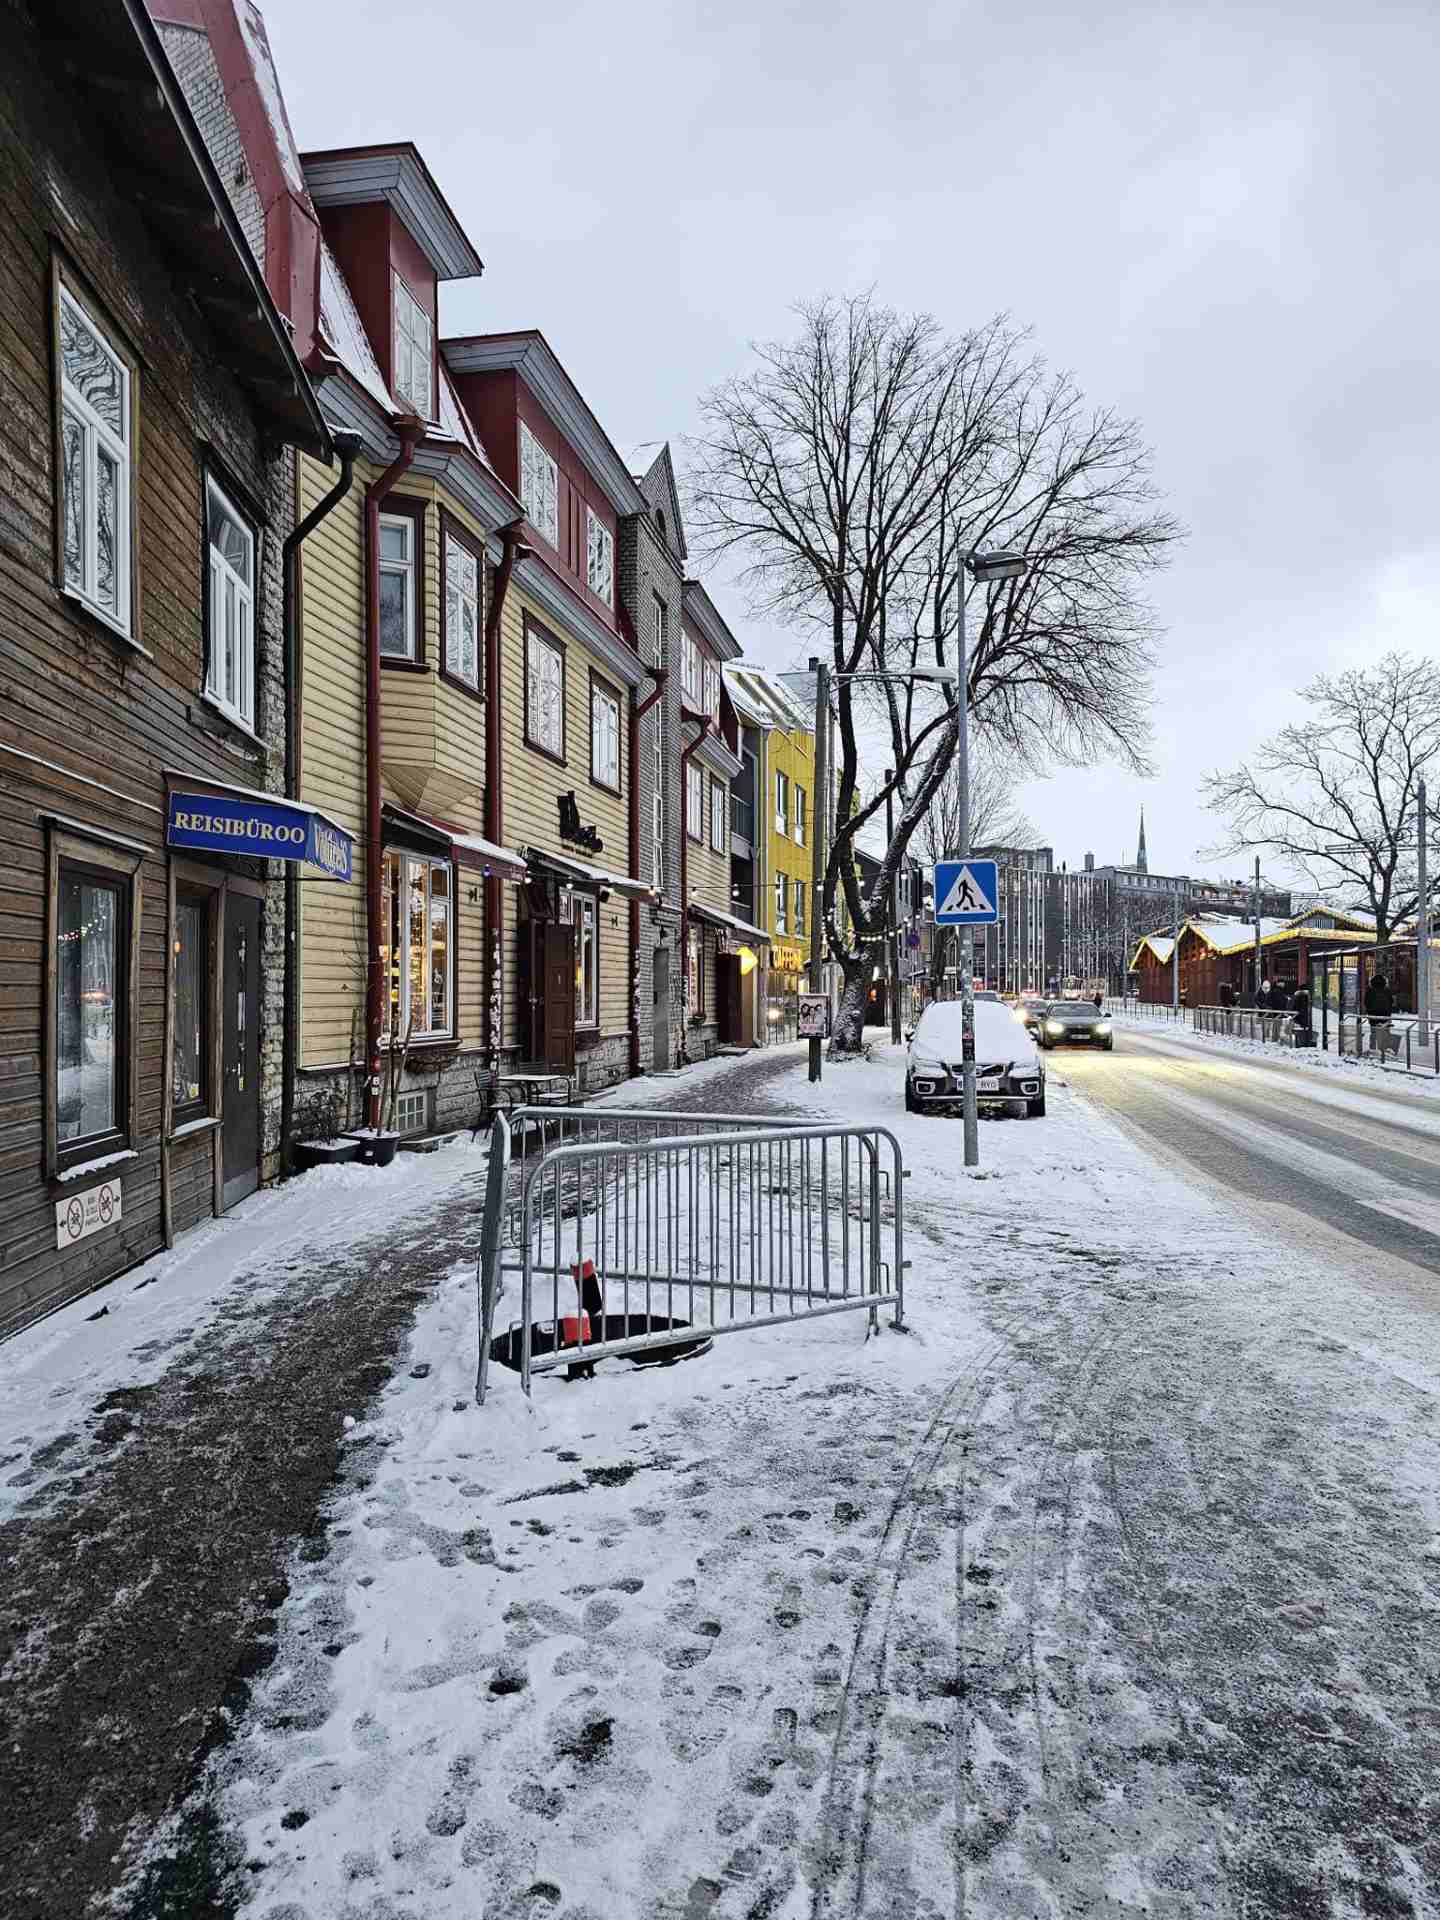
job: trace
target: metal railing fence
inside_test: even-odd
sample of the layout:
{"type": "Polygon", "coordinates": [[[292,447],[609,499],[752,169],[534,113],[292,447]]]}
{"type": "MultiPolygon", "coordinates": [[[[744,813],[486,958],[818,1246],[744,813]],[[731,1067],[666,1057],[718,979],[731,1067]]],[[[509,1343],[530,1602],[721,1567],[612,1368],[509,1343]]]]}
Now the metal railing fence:
{"type": "Polygon", "coordinates": [[[1129,1015],[1159,1021],[1177,1022],[1183,1018],[1186,1011],[1185,1007],[1176,1008],[1168,1002],[1161,1003],[1145,1002],[1134,997],[1107,996],[1104,1003],[1105,1011],[1112,1016],[1129,1015]]]}

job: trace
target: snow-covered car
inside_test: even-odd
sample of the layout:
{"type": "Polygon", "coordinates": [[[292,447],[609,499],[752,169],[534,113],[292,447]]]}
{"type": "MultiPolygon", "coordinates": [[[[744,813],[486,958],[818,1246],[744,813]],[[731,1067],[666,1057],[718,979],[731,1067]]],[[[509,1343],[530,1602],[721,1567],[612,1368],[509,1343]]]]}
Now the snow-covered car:
{"type": "Polygon", "coordinates": [[[1114,1048],[1113,1029],[1110,1020],[1090,1002],[1056,1002],[1050,1007],[1037,1035],[1042,1047],[1049,1048],[1065,1045],[1093,1045],[1109,1051],[1114,1048]]]}
{"type": "MultiPolygon", "coordinates": [[[[1004,1004],[976,1001],[974,1019],[977,1105],[1023,1108],[1030,1117],[1040,1117],[1045,1113],[1045,1066],[1033,1039],[1004,1004]]],[[[937,1002],[926,1008],[910,1037],[906,1068],[906,1108],[912,1112],[957,1105],[962,1099],[963,1015],[960,1001],[937,1002]]]]}

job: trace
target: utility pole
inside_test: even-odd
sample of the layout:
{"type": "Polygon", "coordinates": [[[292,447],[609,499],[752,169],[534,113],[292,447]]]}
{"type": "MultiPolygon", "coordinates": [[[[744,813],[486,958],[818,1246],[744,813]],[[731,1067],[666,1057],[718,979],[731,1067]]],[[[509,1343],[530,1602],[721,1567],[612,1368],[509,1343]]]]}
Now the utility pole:
{"type": "Polygon", "coordinates": [[[1418,836],[1418,870],[1416,981],[1417,1041],[1421,1048],[1429,1047],[1430,998],[1429,991],[1428,863],[1427,859],[1428,845],[1427,791],[1424,778],[1417,781],[1418,836]]]}
{"type": "MultiPolygon", "coordinates": [[[[816,678],[815,747],[815,804],[812,810],[812,880],[809,977],[809,989],[813,995],[823,991],[823,957],[824,939],[823,896],[825,865],[825,842],[830,808],[828,792],[829,698],[830,670],[824,660],[812,659],[811,666],[816,678]]],[[[808,1076],[811,1083],[821,1082],[823,1039],[811,1036],[808,1045],[808,1076]]]]}
{"type": "Polygon", "coordinates": [[[1179,943],[1180,927],[1178,890],[1172,890],[1172,1007],[1178,1020],[1179,998],[1179,943]]]}
{"type": "Polygon", "coordinates": [[[1261,918],[1261,880],[1260,859],[1257,854],[1254,865],[1254,990],[1255,1004],[1259,1004],[1258,997],[1261,989],[1263,960],[1261,918]]]}
{"type": "MultiPolygon", "coordinates": [[[[891,1041],[898,1046],[901,1039],[901,1026],[899,996],[899,912],[898,881],[899,863],[897,862],[889,887],[889,905],[890,931],[887,939],[888,971],[887,997],[889,1001],[891,1041]]],[[[894,769],[888,769],[884,776],[887,783],[886,804],[887,849],[893,842],[893,795],[894,769]]]]}
{"type": "MultiPolygon", "coordinates": [[[[974,1023],[973,928],[967,924],[960,927],[961,949],[963,1156],[966,1168],[978,1166],[978,1122],[974,1023]]],[[[960,858],[968,861],[971,851],[970,782],[968,720],[968,644],[966,626],[966,571],[962,563],[957,582],[958,620],[956,689],[958,704],[958,747],[960,858]]]]}

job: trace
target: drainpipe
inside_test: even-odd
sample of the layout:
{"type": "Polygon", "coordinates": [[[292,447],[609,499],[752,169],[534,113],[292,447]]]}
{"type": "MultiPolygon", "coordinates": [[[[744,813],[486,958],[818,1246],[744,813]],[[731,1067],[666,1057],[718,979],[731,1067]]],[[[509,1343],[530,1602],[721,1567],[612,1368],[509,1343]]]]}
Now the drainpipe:
{"type": "MultiPolygon", "coordinates": [[[[688,1059],[688,1029],[691,1010],[688,1004],[688,966],[690,919],[688,875],[688,804],[687,763],[711,733],[714,722],[710,716],[703,717],[682,711],[682,725],[685,719],[701,720],[700,731],[680,754],[680,795],[681,799],[680,874],[681,901],[680,962],[684,987],[682,1002],[686,1007],[685,1023],[682,1029],[681,1054],[688,1059]]],[[[702,834],[703,830],[703,796],[702,792],[702,834]]]]}
{"type": "MultiPolygon", "coordinates": [[[[486,775],[484,809],[485,836],[497,845],[503,845],[503,734],[502,730],[501,621],[515,562],[529,556],[531,549],[522,543],[523,521],[517,520],[500,529],[502,556],[497,570],[485,630],[485,713],[486,775]]],[[[485,959],[485,1042],[493,1073],[498,1079],[502,1038],[502,1012],[500,1007],[502,898],[500,877],[491,873],[485,880],[486,926],[489,934],[485,959]]]]}
{"type": "MultiPolygon", "coordinates": [[[[640,801],[640,764],[639,723],[661,698],[668,678],[668,668],[647,665],[645,669],[655,684],[643,701],[637,702],[635,690],[631,689],[629,725],[629,815],[630,871],[632,879],[639,880],[642,876],[640,801]]],[[[631,969],[630,1074],[633,1078],[640,1073],[640,1016],[639,999],[640,901],[632,897],[629,906],[630,962],[631,969]]]]}
{"type": "Polygon", "coordinates": [[[380,512],[382,504],[411,465],[425,423],[412,414],[395,422],[401,449],[392,465],[366,489],[366,584],[365,591],[366,655],[365,697],[366,701],[365,766],[366,794],[366,1047],[369,1125],[378,1129],[380,1122],[381,1072],[380,1049],[384,1015],[385,986],[381,966],[383,901],[382,744],[379,594],[380,590],[380,512]]]}
{"type": "MultiPolygon", "coordinates": [[[[331,429],[331,439],[340,461],[340,477],[333,487],[286,537],[282,549],[282,673],[285,722],[284,792],[288,800],[297,800],[299,783],[298,642],[296,630],[300,547],[311,531],[330,514],[352,488],[354,463],[362,445],[361,436],[351,429],[331,429]]],[[[280,1129],[281,1178],[291,1173],[298,1044],[298,869],[295,861],[285,862],[282,1040],[282,1076],[280,1129]]]]}

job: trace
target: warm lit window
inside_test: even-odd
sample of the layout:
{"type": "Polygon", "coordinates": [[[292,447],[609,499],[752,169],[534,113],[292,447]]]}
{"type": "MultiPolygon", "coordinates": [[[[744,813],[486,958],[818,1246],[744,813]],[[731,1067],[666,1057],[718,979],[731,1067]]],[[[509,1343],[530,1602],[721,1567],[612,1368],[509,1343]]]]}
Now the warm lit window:
{"type": "Polygon", "coordinates": [[[787,879],[783,873],[776,873],[774,887],[774,906],[775,920],[773,931],[777,934],[787,933],[787,879]]]}
{"type": "Polygon", "coordinates": [[[597,681],[591,688],[591,777],[597,783],[618,792],[620,788],[620,706],[618,698],[597,681]]]}
{"type": "Polygon", "coordinates": [[[783,835],[789,832],[789,785],[787,776],[782,772],[777,771],[775,781],[775,830],[783,835]]]}
{"type": "Polygon", "coordinates": [[[59,289],[58,335],[61,388],[61,456],[58,503],[63,531],[63,563],[65,588],[125,635],[131,632],[130,553],[131,503],[131,370],[99,326],[64,286],[59,289]]]}
{"type": "Polygon", "coordinates": [[[209,664],[205,689],[210,697],[244,725],[253,729],[255,719],[254,581],[255,569],[255,542],[253,533],[212,479],[207,480],[208,610],[209,664]]]}
{"type": "Polygon", "coordinates": [[[806,932],[806,884],[798,878],[794,883],[794,908],[793,931],[797,936],[804,936],[806,932]]]}
{"type": "Polygon", "coordinates": [[[380,519],[380,652],[384,657],[415,660],[417,656],[416,523],[408,517],[382,515],[380,519]]]}
{"type": "Polygon", "coordinates": [[[704,810],[703,777],[701,769],[692,761],[686,765],[686,828],[689,838],[703,842],[704,832],[704,810]]]}
{"type": "Polygon", "coordinates": [[[698,648],[688,634],[682,634],[681,647],[681,688],[683,704],[693,711],[698,709],[702,698],[701,659],[698,648]]]}
{"type": "Polygon", "coordinates": [[[806,842],[806,791],[797,785],[794,791],[794,837],[797,843],[803,846],[806,842]]]}
{"type": "Polygon", "coordinates": [[[711,779],[711,825],[710,844],[713,851],[724,852],[726,844],[727,789],[721,781],[711,779]]]}
{"type": "Polygon", "coordinates": [[[527,633],[526,682],[526,737],[528,742],[557,757],[564,755],[564,654],[532,627],[527,633]]]}
{"type": "Polygon", "coordinates": [[[576,996],[576,1027],[593,1027],[598,1025],[598,951],[597,902],[593,895],[578,893],[574,896],[573,921],[575,936],[576,996]]]}
{"type": "Polygon", "coordinates": [[[587,506],[587,582],[591,591],[608,605],[613,604],[614,560],[614,538],[610,531],[587,506]]]}
{"type": "Polygon", "coordinates": [[[450,863],[390,849],[383,858],[384,924],[388,937],[382,945],[382,966],[386,983],[387,1025],[389,1034],[400,1039],[449,1035],[452,1029],[451,977],[453,876],[450,863]]]}
{"type": "Polygon", "coordinates": [[[398,274],[393,274],[394,312],[394,391],[397,398],[408,402],[422,418],[429,418],[432,412],[433,328],[430,317],[417,301],[398,274]]]}
{"type": "Polygon", "coordinates": [[[530,523],[554,546],[558,546],[558,471],[556,462],[522,421],[520,425],[520,456],[521,500],[530,523]]]}
{"type": "Polygon", "coordinates": [[[209,898],[180,894],[176,900],[174,953],[175,969],[172,1064],[172,1124],[178,1126],[209,1113],[209,1007],[211,975],[209,898]]]}
{"type": "Polygon", "coordinates": [[[444,537],[445,609],[445,671],[468,687],[478,690],[480,685],[480,566],[477,554],[447,526],[444,537]]]}

